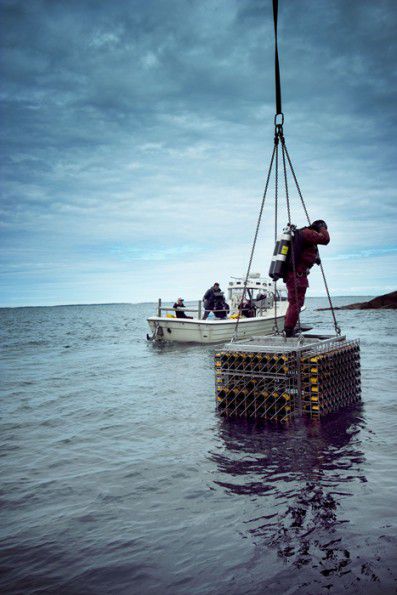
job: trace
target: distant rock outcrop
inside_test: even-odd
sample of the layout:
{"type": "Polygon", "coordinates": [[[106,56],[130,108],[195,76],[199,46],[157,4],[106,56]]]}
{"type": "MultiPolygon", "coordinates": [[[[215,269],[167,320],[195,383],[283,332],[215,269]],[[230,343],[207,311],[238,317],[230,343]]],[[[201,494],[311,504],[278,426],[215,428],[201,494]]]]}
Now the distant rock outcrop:
{"type": "MultiPolygon", "coordinates": [[[[334,307],[335,310],[345,310],[358,309],[362,310],[373,309],[397,309],[397,291],[396,291],[376,297],[371,300],[367,302],[355,303],[348,305],[344,306],[334,307]]],[[[317,310],[330,310],[330,308],[320,308],[317,310]]]]}

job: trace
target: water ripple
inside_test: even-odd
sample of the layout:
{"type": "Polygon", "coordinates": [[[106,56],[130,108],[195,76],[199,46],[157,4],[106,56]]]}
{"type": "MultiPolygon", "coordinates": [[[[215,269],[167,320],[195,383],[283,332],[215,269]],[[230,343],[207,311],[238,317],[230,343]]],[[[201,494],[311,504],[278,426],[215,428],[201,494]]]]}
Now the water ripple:
{"type": "MultiPolygon", "coordinates": [[[[395,586],[394,562],[396,551],[394,500],[397,472],[395,453],[397,430],[394,388],[397,379],[392,355],[396,345],[396,313],[340,311],[341,323],[362,338],[363,403],[319,423],[299,420],[288,428],[221,419],[216,414],[213,393],[213,347],[155,346],[146,344],[146,316],[152,313],[152,305],[123,305],[9,309],[1,310],[2,384],[0,435],[0,513],[1,591],[7,593],[61,592],[70,593],[205,593],[218,594],[261,593],[268,589],[276,593],[365,592],[394,592],[395,586]]],[[[318,320],[319,328],[327,328],[323,315],[313,310],[322,300],[308,300],[307,321],[318,320]]]]}

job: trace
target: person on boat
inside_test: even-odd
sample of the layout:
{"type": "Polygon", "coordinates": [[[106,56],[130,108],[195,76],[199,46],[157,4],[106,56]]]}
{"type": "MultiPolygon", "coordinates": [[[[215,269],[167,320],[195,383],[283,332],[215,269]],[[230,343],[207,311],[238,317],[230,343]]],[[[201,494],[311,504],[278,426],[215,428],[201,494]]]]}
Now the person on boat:
{"type": "Polygon", "coordinates": [[[239,308],[241,315],[247,318],[252,318],[256,316],[256,307],[252,300],[248,299],[249,300],[245,300],[240,303],[239,308]]]}
{"type": "Polygon", "coordinates": [[[288,266],[286,274],[283,279],[286,284],[288,292],[288,307],[285,318],[284,332],[286,337],[290,337],[294,336],[294,329],[299,317],[299,313],[304,304],[306,291],[309,285],[308,280],[308,275],[312,267],[315,263],[320,264],[318,249],[317,245],[326,245],[331,241],[326,222],[322,220],[316,220],[310,226],[299,229],[299,244],[296,249],[296,253],[295,275],[293,270],[292,261],[288,266]]]}
{"type": "Polygon", "coordinates": [[[191,319],[194,317],[189,316],[188,317],[182,309],[186,307],[185,306],[183,302],[183,298],[179,297],[176,303],[174,303],[173,307],[175,311],[176,318],[180,318],[191,319]]]}
{"type": "Polygon", "coordinates": [[[267,293],[263,291],[262,291],[258,293],[255,300],[255,307],[258,309],[266,308],[267,302],[267,293]]]}
{"type": "Polygon", "coordinates": [[[221,290],[220,292],[215,294],[214,303],[214,307],[213,311],[216,318],[219,319],[226,319],[230,309],[229,305],[227,304],[225,300],[224,294],[221,290]]]}
{"type": "Polygon", "coordinates": [[[215,299],[220,297],[221,291],[219,283],[215,282],[213,286],[207,290],[203,297],[204,309],[205,309],[203,319],[206,320],[211,311],[214,311],[215,299]]]}

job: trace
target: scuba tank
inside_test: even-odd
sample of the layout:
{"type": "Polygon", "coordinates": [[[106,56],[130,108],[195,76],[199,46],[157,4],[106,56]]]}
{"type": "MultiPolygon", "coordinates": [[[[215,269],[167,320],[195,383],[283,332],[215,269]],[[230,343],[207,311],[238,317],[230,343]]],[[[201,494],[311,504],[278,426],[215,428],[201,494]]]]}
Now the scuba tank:
{"type": "Polygon", "coordinates": [[[288,224],[283,230],[276,242],[270,267],[269,272],[269,276],[275,281],[276,281],[284,276],[286,271],[286,264],[291,248],[291,243],[296,226],[288,224]]]}

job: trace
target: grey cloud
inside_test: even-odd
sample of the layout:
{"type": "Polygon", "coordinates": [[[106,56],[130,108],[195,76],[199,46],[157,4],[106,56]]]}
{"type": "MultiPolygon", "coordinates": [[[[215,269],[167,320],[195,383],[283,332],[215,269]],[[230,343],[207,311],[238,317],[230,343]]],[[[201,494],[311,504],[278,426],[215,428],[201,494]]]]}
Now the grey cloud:
{"type": "MultiPolygon", "coordinates": [[[[217,250],[219,234],[250,240],[271,149],[274,96],[273,30],[270,0],[171,0],[130,0],[123,2],[39,0],[3,0],[1,4],[2,80],[1,106],[4,124],[1,131],[2,171],[1,211],[4,241],[11,250],[23,237],[33,252],[54,232],[59,241],[59,260],[69,244],[84,258],[83,245],[95,246],[119,238],[124,242],[150,239],[171,250],[199,231],[200,239],[208,250],[217,250]]],[[[372,229],[372,220],[382,224],[393,215],[395,196],[395,110],[392,92],[395,88],[395,3],[390,1],[329,0],[290,2],[280,0],[280,49],[287,142],[311,212],[322,212],[340,225],[351,217],[372,229]]],[[[12,262],[23,262],[22,252],[10,254],[12,262]]]]}

